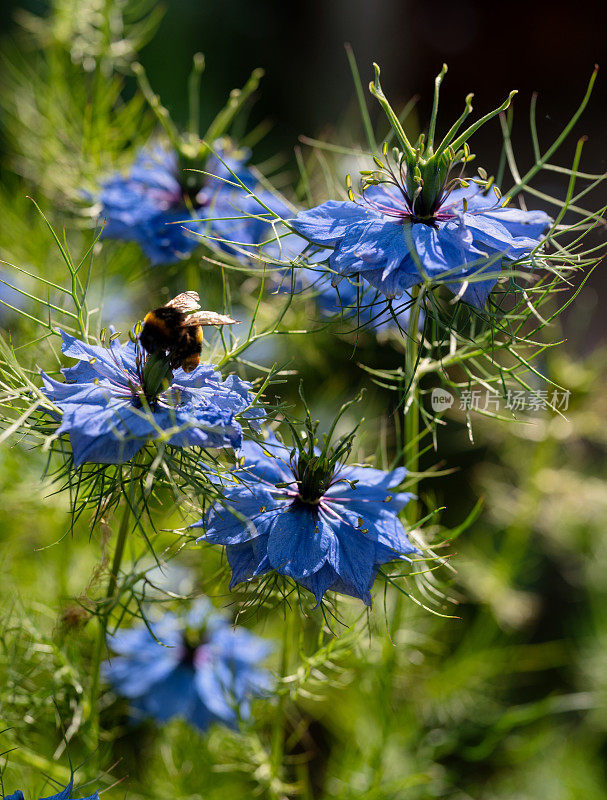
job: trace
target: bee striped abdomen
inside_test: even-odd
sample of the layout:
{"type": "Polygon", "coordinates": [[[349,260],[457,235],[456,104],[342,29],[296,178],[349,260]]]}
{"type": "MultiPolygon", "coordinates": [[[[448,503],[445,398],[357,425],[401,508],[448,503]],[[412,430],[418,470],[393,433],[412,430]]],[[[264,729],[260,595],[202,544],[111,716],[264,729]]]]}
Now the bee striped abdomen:
{"type": "Polygon", "coordinates": [[[200,356],[197,354],[190,354],[181,362],[181,366],[183,370],[187,373],[191,372],[199,366],[200,360],[200,356]]]}
{"type": "Polygon", "coordinates": [[[172,346],[170,350],[171,364],[173,368],[180,366],[188,373],[197,367],[199,363],[202,350],[203,338],[202,329],[198,326],[186,326],[179,329],[172,346]]]}
{"type": "Polygon", "coordinates": [[[187,328],[188,334],[188,353],[181,362],[182,369],[186,372],[191,372],[199,365],[203,342],[203,332],[201,326],[187,328]]]}

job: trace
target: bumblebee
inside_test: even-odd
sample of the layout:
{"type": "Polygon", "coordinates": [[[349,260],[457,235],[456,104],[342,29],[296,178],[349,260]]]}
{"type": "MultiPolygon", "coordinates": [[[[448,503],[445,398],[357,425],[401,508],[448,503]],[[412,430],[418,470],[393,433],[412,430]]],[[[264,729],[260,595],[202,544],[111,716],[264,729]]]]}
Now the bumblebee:
{"type": "Polygon", "coordinates": [[[186,372],[191,372],[199,365],[203,341],[202,327],[210,325],[216,326],[233,324],[237,321],[228,316],[209,311],[200,311],[199,295],[195,292],[189,291],[178,295],[166,304],[146,313],[139,338],[141,346],[150,354],[163,351],[169,355],[171,369],[180,367],[186,372]]]}

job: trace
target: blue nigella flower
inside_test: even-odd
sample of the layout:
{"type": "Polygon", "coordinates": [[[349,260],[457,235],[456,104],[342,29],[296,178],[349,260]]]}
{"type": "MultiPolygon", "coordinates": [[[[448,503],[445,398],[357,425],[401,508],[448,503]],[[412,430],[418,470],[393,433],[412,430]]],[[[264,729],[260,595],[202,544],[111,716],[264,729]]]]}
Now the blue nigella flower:
{"type": "Polygon", "coordinates": [[[542,211],[525,211],[509,208],[485,171],[479,168],[477,176],[469,180],[462,177],[465,167],[473,158],[467,141],[478,129],[509,106],[515,91],[498,107],[460,133],[460,128],[472,111],[472,94],[467,96],[464,111],[439,143],[435,139],[440,86],[448,68],[444,65],[436,80],[432,115],[427,132],[422,133],[415,145],[410,142],[396,113],[385,96],[380,81],[380,67],[374,63],[375,78],[368,87],[388,117],[398,146],[389,151],[387,139],[382,146],[382,158],[373,155],[374,169],[361,171],[361,190],[358,199],[353,193],[351,177],[346,177],[349,201],[330,201],[297,215],[290,223],[294,230],[312,243],[333,250],[328,256],[331,269],[342,276],[360,276],[391,299],[421,283],[446,283],[458,297],[477,307],[483,307],[494,285],[503,262],[525,259],[538,247],[552,220],[542,211]]]}
{"type": "MultiPolygon", "coordinates": [[[[236,215],[232,209],[242,203],[250,203],[248,192],[236,184],[230,169],[249,189],[256,185],[256,179],[246,166],[248,155],[245,151],[230,152],[218,146],[216,155],[211,155],[203,168],[207,175],[180,170],[177,154],[166,148],[157,146],[141,150],[127,175],[115,174],[104,183],[99,198],[101,205],[100,218],[106,222],[102,233],[105,237],[138,242],[153,265],[172,263],[188,256],[201,243],[198,235],[205,229],[209,235],[235,239],[227,219],[222,227],[216,227],[215,217],[232,217],[236,215]],[[203,224],[206,217],[210,220],[208,230],[203,224]],[[197,179],[197,184],[191,186],[193,176],[197,179]]],[[[236,224],[234,233],[240,233],[236,224]]]]}
{"type": "Polygon", "coordinates": [[[131,706],[139,717],[151,717],[161,722],[176,717],[184,718],[203,731],[216,721],[235,728],[240,720],[249,719],[251,700],[267,693],[272,685],[269,672],[259,666],[271,649],[268,643],[242,628],[234,629],[222,615],[215,611],[208,600],[200,598],[185,619],[168,613],[156,622],[149,622],[154,636],[144,623],[131,629],[118,631],[109,641],[110,648],[115,654],[104,666],[104,674],[117,693],[129,699],[131,706]]]}
{"type": "Polygon", "coordinates": [[[342,276],[360,276],[390,299],[400,296],[427,278],[443,281],[464,300],[478,307],[483,307],[495,283],[503,260],[524,259],[538,246],[551,223],[551,219],[542,211],[527,212],[512,208],[505,208],[492,192],[485,195],[476,184],[443,192],[432,215],[422,219],[416,216],[415,205],[400,182],[372,185],[363,188],[360,200],[329,201],[310,210],[301,212],[290,223],[297,232],[311,242],[332,249],[329,259],[330,268],[342,276]],[[485,271],[487,279],[478,279],[485,271]]]}
{"type": "Polygon", "coordinates": [[[42,373],[45,394],[62,412],[61,424],[56,434],[69,433],[75,466],[85,463],[122,463],[128,461],[149,441],[168,437],[168,444],[179,447],[197,446],[207,448],[240,447],[242,440],[242,428],[237,415],[246,418],[256,429],[264,413],[261,408],[249,408],[253,400],[249,384],[232,375],[224,380],[213,365],[201,365],[189,373],[177,368],[174,373],[169,369],[164,355],[147,355],[138,342],[129,341],[124,345],[114,338],[107,347],[91,345],[62,332],[64,354],[79,361],[76,365],[62,370],[67,382],[59,382],[42,373]]]}
{"type": "MultiPolygon", "coordinates": [[[[39,799],[41,800],[70,800],[73,788],[73,781],[71,781],[65,788],[54,795],[39,799]]],[[[4,800],[24,800],[24,796],[22,790],[17,790],[12,794],[4,798],[4,800]]],[[[82,799],[83,800],[99,800],[99,796],[96,791],[94,794],[82,799]]]]}
{"type": "Polygon", "coordinates": [[[135,63],[132,68],[142,93],[163,129],[170,146],[142,148],[127,175],[114,175],[104,182],[99,198],[102,218],[106,220],[104,236],[138,242],[153,264],[172,263],[188,256],[200,242],[201,232],[214,239],[214,217],[226,215],[220,210],[225,196],[244,199],[259,181],[246,165],[250,154],[248,150],[238,148],[227,138],[226,133],[238,113],[257,89],[264,70],[255,69],[242,89],[231,92],[228,101],[211,122],[205,134],[200,135],[198,102],[201,76],[204,70],[204,57],[198,52],[193,58],[193,67],[188,84],[190,101],[188,132],[180,134],[172,121],[169,113],[151,87],[141,64],[135,63]]]}
{"type": "Polygon", "coordinates": [[[406,560],[415,552],[397,515],[411,498],[412,494],[392,491],[405,479],[407,471],[403,468],[388,472],[362,466],[348,466],[335,459],[345,452],[342,446],[326,455],[289,450],[272,435],[262,446],[248,441],[243,445],[244,464],[234,471],[234,483],[224,482],[225,508],[215,505],[194,527],[204,527],[206,532],[198,539],[225,546],[227,558],[232,571],[231,587],[272,571],[289,577],[313,593],[318,604],[328,590],[350,595],[371,604],[370,590],[380,565],[397,560],[406,560]]]}

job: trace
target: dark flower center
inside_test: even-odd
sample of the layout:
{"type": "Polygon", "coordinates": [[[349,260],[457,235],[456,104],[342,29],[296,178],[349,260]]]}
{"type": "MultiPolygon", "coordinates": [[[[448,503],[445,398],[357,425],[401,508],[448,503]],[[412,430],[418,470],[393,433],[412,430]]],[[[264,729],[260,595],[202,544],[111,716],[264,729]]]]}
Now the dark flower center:
{"type": "Polygon", "coordinates": [[[321,458],[317,456],[310,456],[305,453],[300,453],[298,461],[294,471],[294,476],[296,480],[298,489],[298,495],[297,499],[301,502],[317,505],[330,486],[335,470],[335,464],[330,462],[327,458],[321,458]]]}
{"type": "MultiPolygon", "coordinates": [[[[439,220],[449,219],[455,216],[447,201],[452,190],[465,183],[462,176],[467,157],[457,158],[448,154],[437,161],[432,158],[425,160],[421,157],[411,164],[402,152],[395,150],[391,159],[385,146],[383,152],[384,160],[374,156],[376,170],[361,170],[361,202],[383,215],[401,222],[419,223],[434,227],[439,220]],[[451,176],[452,170],[456,164],[461,164],[461,170],[457,176],[451,176]]],[[[356,202],[351,186],[351,179],[348,175],[347,182],[349,198],[356,202]]]]}
{"type": "Polygon", "coordinates": [[[190,628],[186,628],[182,637],[180,662],[183,666],[194,669],[196,654],[199,648],[209,643],[210,638],[205,628],[198,630],[190,628]]]}
{"type": "Polygon", "coordinates": [[[361,197],[365,204],[385,216],[393,218],[398,221],[422,224],[435,227],[438,220],[451,218],[455,215],[446,209],[441,211],[447,200],[449,194],[444,186],[438,196],[431,198],[426,198],[423,190],[413,197],[410,196],[405,186],[399,182],[391,183],[399,192],[384,190],[384,197],[378,197],[376,192],[373,197],[369,197],[366,189],[363,189],[361,197]]]}
{"type": "Polygon", "coordinates": [[[202,174],[206,167],[206,159],[186,159],[182,157],[178,166],[178,175],[176,176],[181,190],[181,202],[188,207],[196,211],[207,203],[204,196],[203,190],[207,182],[207,176],[202,174]]]}
{"type": "Polygon", "coordinates": [[[181,186],[182,199],[183,203],[189,208],[191,208],[195,211],[197,211],[208,203],[203,194],[201,194],[203,186],[201,185],[190,186],[186,185],[181,186]]]}

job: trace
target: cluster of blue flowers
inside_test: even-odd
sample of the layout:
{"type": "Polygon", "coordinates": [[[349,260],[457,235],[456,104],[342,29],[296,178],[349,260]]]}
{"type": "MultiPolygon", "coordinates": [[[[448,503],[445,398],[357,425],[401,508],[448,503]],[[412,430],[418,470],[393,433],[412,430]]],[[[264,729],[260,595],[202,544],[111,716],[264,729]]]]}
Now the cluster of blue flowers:
{"type": "MultiPolygon", "coordinates": [[[[471,179],[464,174],[471,157],[467,140],[478,124],[457,135],[471,105],[438,145],[434,141],[434,122],[413,148],[383,94],[377,69],[371,89],[389,118],[398,144],[389,155],[386,143],[371,169],[362,171],[358,193],[347,176],[347,200],[330,200],[305,211],[290,205],[248,165],[249,153],[225,138],[181,140],[169,134],[170,144],[143,148],[126,174],[116,174],[104,180],[98,197],[104,237],[137,242],[152,265],[168,264],[190,257],[202,241],[246,265],[269,267],[271,289],[313,295],[322,318],[341,318],[353,327],[410,334],[410,323],[423,322],[425,313],[417,295],[447,287],[460,300],[482,310],[504,267],[540,254],[553,221],[543,212],[510,208],[482,169],[471,179]]],[[[213,364],[199,364],[203,339],[194,319],[189,335],[194,361],[184,361],[171,347],[167,319],[193,311],[174,306],[177,299],[198,295],[188,291],[169,303],[155,323],[161,330],[161,344],[135,329],[124,345],[112,334],[107,345],[93,345],[62,331],[62,354],[78,363],[63,369],[64,382],[42,373],[43,390],[59,423],[55,435],[69,434],[74,463],[125,464],[152,441],[176,448],[226,449],[237,465],[219,478],[201,456],[200,469],[216,483],[219,497],[191,527],[202,532],[197,540],[224,547],[231,574],[231,586],[284,582],[311,594],[319,607],[329,591],[372,605],[372,586],[385,565],[421,558],[399,516],[414,496],[405,490],[408,471],[403,467],[389,471],[348,463],[354,433],[332,444],[330,435],[320,441],[308,411],[304,431],[289,423],[293,437],[292,449],[260,426],[267,414],[257,403],[250,384],[233,375],[224,378],[213,364]],[[258,442],[244,437],[248,429],[258,436],[258,442]]],[[[245,629],[235,628],[203,598],[184,617],[168,613],[112,635],[104,675],[116,694],[128,699],[134,721],[150,717],[161,722],[180,716],[202,731],[216,722],[234,728],[251,717],[251,700],[269,695],[274,682],[262,664],[272,648],[245,629]]],[[[70,800],[72,783],[62,792],[49,800],[70,800]]],[[[21,791],[8,800],[24,800],[21,791]]],[[[220,122],[224,134],[229,114],[220,122]]]]}
{"type": "Polygon", "coordinates": [[[252,699],[268,694],[272,686],[270,673],[259,665],[272,650],[268,643],[241,628],[233,628],[223,615],[216,612],[206,598],[199,598],[185,618],[166,613],[159,620],[117,632],[109,641],[110,649],[114,654],[105,665],[104,674],[117,693],[129,699],[134,719],[149,717],[161,722],[177,717],[185,718],[202,731],[215,722],[232,727],[249,718],[252,699]]]}
{"type": "MultiPolygon", "coordinates": [[[[443,283],[461,300],[482,309],[504,264],[531,258],[541,247],[552,220],[543,212],[509,208],[482,168],[471,180],[463,174],[472,157],[466,141],[479,125],[507,107],[511,99],[460,135],[457,131],[472,108],[468,97],[465,112],[440,143],[434,143],[435,117],[428,133],[413,147],[380,88],[378,67],[370,88],[390,120],[398,144],[389,155],[386,143],[371,169],[362,171],[358,196],[347,178],[348,200],[326,202],[299,213],[263,185],[247,162],[249,154],[225,138],[195,143],[170,136],[171,147],[158,145],[141,151],[128,174],[107,179],[99,196],[105,236],[138,241],[153,264],[168,263],[190,255],[203,237],[238,259],[279,267],[273,280],[275,289],[288,281],[283,265],[294,269],[296,292],[313,291],[321,314],[380,330],[406,330],[417,286],[429,291],[443,283]]],[[[174,368],[168,353],[149,353],[136,338],[124,345],[112,338],[107,347],[91,345],[63,333],[63,353],[79,362],[64,370],[65,384],[43,375],[44,391],[62,419],[56,434],[69,433],[76,467],[86,462],[124,463],[152,440],[179,447],[228,448],[239,452],[239,463],[229,480],[220,481],[225,501],[208,511],[195,527],[204,527],[203,540],[225,546],[234,585],[272,572],[289,577],[313,593],[318,604],[329,589],[371,602],[370,589],[382,564],[408,558],[416,552],[397,516],[411,496],[397,490],[407,475],[403,468],[387,473],[367,467],[349,466],[331,450],[320,453],[297,446],[292,453],[272,435],[262,444],[242,440],[244,419],[259,433],[264,410],[253,406],[251,386],[233,375],[224,379],[212,365],[199,366],[190,373],[174,368]]],[[[424,320],[418,304],[415,320],[424,320]]]]}
{"type": "MultiPolygon", "coordinates": [[[[105,182],[99,198],[106,223],[104,236],[137,240],[153,263],[167,263],[191,254],[203,235],[237,258],[295,267],[297,291],[313,290],[321,314],[345,318],[360,326],[406,330],[414,287],[445,284],[463,301],[483,308],[504,263],[530,257],[541,245],[552,220],[543,212],[508,208],[482,169],[473,180],[463,178],[463,169],[472,158],[466,141],[475,126],[457,137],[457,128],[472,106],[437,146],[432,135],[412,146],[382,93],[378,67],[371,90],[389,116],[400,147],[374,158],[374,169],[361,171],[360,195],[356,196],[348,179],[348,201],[329,201],[295,215],[280,197],[264,188],[246,163],[249,156],[224,138],[203,146],[199,167],[184,177],[184,148],[155,146],[140,153],[127,176],[116,175],[105,182]]],[[[235,584],[273,572],[288,576],[313,593],[319,603],[328,589],[370,601],[370,588],[381,565],[416,553],[397,517],[410,495],[394,491],[406,477],[403,468],[390,473],[344,464],[323,454],[323,467],[319,467],[312,452],[290,451],[271,436],[262,445],[243,440],[242,419],[247,419],[258,430],[264,411],[252,407],[251,386],[232,375],[224,380],[212,365],[199,366],[192,373],[163,371],[167,362],[146,353],[136,341],[99,348],[63,334],[63,352],[80,363],[64,370],[65,384],[44,375],[44,391],[62,414],[58,434],[69,433],[76,466],[88,461],[117,464],[129,460],[149,441],[162,440],[172,445],[240,449],[240,464],[223,484],[224,506],[212,508],[199,523],[206,541],[225,546],[235,584]]],[[[279,269],[275,285],[286,279],[279,269]]]]}

